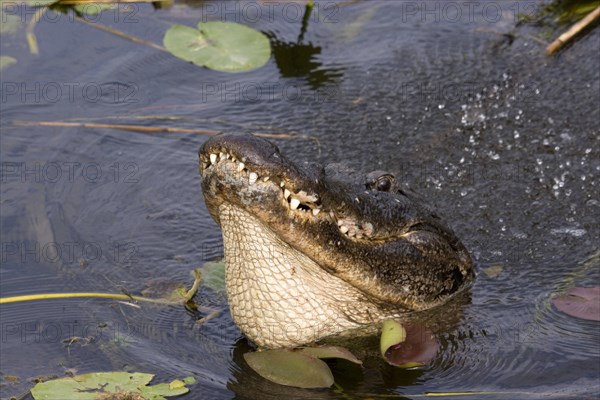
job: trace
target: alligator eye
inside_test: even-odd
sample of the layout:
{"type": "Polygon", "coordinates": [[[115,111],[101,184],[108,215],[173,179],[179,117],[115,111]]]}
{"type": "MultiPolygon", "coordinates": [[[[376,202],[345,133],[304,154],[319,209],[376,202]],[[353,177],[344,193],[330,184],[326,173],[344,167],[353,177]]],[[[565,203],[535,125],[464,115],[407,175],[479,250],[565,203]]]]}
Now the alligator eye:
{"type": "Polygon", "coordinates": [[[384,171],[376,171],[369,173],[366,177],[366,185],[367,189],[387,192],[391,189],[394,178],[394,176],[388,172],[384,171]]]}
{"type": "Polygon", "coordinates": [[[393,179],[390,175],[386,175],[381,177],[377,179],[375,187],[378,191],[386,191],[386,192],[390,190],[392,185],[392,179],[393,179]]]}

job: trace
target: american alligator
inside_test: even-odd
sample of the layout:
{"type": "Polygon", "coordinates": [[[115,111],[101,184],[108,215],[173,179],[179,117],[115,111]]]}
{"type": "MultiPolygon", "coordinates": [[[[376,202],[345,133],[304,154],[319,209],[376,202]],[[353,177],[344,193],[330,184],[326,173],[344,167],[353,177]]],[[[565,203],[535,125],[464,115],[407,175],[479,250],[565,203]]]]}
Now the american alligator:
{"type": "Polygon", "coordinates": [[[203,194],[209,212],[222,229],[225,257],[226,287],[232,318],[246,336],[260,346],[272,348],[298,346],[335,334],[440,305],[469,284],[473,278],[472,260],[462,243],[437,215],[397,182],[391,174],[379,171],[364,175],[354,175],[344,166],[307,163],[298,166],[284,157],[273,143],[257,136],[224,134],[206,140],[199,152],[203,194]]]}

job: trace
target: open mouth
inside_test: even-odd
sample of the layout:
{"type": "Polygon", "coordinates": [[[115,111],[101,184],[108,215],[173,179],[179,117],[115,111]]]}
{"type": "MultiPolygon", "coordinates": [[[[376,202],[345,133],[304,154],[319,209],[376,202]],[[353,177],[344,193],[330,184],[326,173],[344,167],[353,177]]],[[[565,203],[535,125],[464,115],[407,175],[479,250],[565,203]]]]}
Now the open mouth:
{"type": "Polygon", "coordinates": [[[324,210],[320,196],[312,191],[308,190],[293,190],[290,185],[286,185],[286,181],[282,177],[268,175],[252,169],[246,162],[246,158],[235,154],[229,149],[221,148],[219,152],[209,153],[202,153],[201,158],[202,172],[207,173],[217,169],[229,174],[235,174],[237,179],[250,185],[269,185],[279,188],[283,201],[294,215],[305,217],[312,215],[313,218],[324,220],[336,225],[340,233],[348,238],[355,239],[369,238],[373,232],[373,226],[370,222],[360,223],[353,218],[348,216],[338,217],[333,210],[324,210]]]}

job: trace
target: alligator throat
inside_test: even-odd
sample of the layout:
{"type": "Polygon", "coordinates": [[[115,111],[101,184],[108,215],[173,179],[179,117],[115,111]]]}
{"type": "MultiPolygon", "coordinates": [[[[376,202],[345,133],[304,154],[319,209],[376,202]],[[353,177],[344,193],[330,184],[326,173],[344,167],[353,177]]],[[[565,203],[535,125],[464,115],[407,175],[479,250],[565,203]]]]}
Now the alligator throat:
{"type": "Polygon", "coordinates": [[[359,327],[364,324],[376,322],[372,318],[380,314],[360,291],[337,277],[333,277],[307,256],[295,250],[280,239],[275,233],[246,211],[225,203],[220,206],[219,213],[223,235],[225,253],[227,294],[233,319],[243,332],[259,345],[271,347],[293,347],[346,330],[359,327]]]}

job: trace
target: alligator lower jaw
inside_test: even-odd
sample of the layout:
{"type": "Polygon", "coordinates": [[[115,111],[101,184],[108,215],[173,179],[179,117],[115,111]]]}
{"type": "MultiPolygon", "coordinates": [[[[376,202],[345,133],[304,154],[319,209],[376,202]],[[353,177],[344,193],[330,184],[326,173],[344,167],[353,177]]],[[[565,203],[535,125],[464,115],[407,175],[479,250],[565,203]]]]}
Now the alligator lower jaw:
{"type": "Polygon", "coordinates": [[[218,208],[224,240],[226,272],[226,287],[232,318],[244,333],[259,346],[273,348],[298,346],[387,318],[391,315],[371,302],[363,292],[327,272],[306,255],[290,246],[280,239],[277,234],[245,210],[229,203],[224,203],[218,208]]]}
{"type": "Polygon", "coordinates": [[[265,174],[261,177],[258,172],[253,171],[245,163],[243,158],[230,153],[225,149],[218,153],[202,154],[202,175],[220,172],[224,178],[236,183],[240,187],[262,186],[267,190],[278,190],[281,195],[281,203],[287,207],[290,218],[299,218],[308,219],[313,222],[324,220],[335,225],[343,236],[352,239],[369,239],[373,232],[373,225],[368,222],[359,223],[355,218],[347,216],[337,216],[333,210],[324,210],[321,201],[319,194],[309,190],[290,190],[291,185],[279,176],[265,174]]]}

